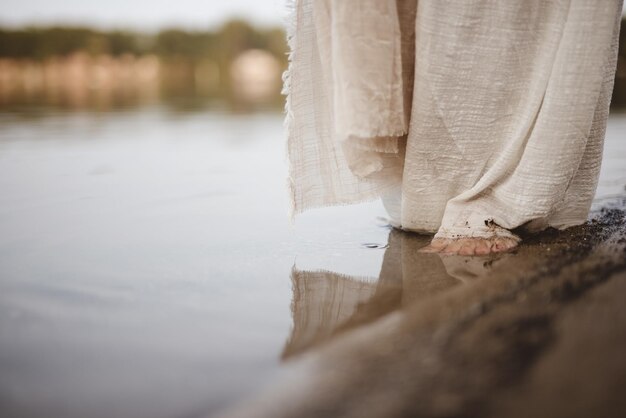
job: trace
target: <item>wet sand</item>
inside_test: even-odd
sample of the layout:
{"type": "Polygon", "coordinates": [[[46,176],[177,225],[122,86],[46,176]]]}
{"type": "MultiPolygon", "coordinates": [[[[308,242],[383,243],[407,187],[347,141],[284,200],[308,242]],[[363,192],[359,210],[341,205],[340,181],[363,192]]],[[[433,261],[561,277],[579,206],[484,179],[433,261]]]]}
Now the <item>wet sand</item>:
{"type": "Polygon", "coordinates": [[[513,253],[492,257],[469,257],[423,254],[416,251],[428,242],[427,238],[391,230],[379,280],[375,284],[325,271],[292,271],[294,294],[292,305],[294,328],[282,354],[289,371],[269,390],[224,415],[230,417],[618,417],[626,414],[626,358],[622,355],[626,346],[626,212],[617,209],[599,211],[590,223],[561,232],[553,230],[524,238],[523,244],[513,253]]]}

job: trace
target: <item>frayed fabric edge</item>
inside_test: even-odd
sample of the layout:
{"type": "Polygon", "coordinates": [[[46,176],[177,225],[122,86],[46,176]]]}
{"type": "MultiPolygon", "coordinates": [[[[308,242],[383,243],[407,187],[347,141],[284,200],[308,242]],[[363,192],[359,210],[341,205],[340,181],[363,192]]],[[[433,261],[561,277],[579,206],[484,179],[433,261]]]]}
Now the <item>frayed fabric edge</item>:
{"type": "Polygon", "coordinates": [[[292,165],[290,157],[290,141],[294,118],[291,99],[292,75],[295,68],[294,61],[296,58],[296,46],[297,24],[299,0],[286,0],[285,7],[287,12],[285,18],[286,37],[288,48],[288,66],[282,77],[283,84],[281,94],[285,96],[285,105],[284,112],[285,116],[284,123],[284,130],[287,138],[285,148],[285,157],[287,161],[288,172],[287,183],[287,190],[289,198],[288,215],[291,224],[293,225],[297,212],[295,201],[295,186],[292,174],[292,165]]]}
{"type": "MultiPolygon", "coordinates": [[[[298,79],[299,54],[299,45],[298,22],[302,18],[301,14],[307,0],[286,0],[285,6],[286,12],[284,19],[288,49],[288,66],[282,77],[283,85],[281,93],[285,96],[284,119],[284,129],[286,137],[285,156],[287,160],[288,175],[286,181],[286,187],[289,198],[288,207],[288,217],[292,226],[297,215],[311,209],[335,206],[343,206],[373,201],[380,198],[383,192],[380,188],[374,187],[368,192],[361,191],[358,195],[347,198],[340,198],[330,201],[309,202],[303,205],[298,203],[298,187],[294,171],[295,170],[291,156],[296,126],[293,91],[294,81],[298,79]]],[[[407,130],[404,126],[398,129],[387,129],[383,131],[369,132],[352,132],[350,136],[362,136],[368,138],[401,138],[407,136],[407,130]]],[[[390,150],[386,149],[381,151],[387,154],[390,150]]],[[[397,153],[397,143],[393,151],[397,153]]],[[[361,179],[365,183],[369,182],[365,179],[361,179]]],[[[355,177],[360,177],[355,173],[355,177]]]]}

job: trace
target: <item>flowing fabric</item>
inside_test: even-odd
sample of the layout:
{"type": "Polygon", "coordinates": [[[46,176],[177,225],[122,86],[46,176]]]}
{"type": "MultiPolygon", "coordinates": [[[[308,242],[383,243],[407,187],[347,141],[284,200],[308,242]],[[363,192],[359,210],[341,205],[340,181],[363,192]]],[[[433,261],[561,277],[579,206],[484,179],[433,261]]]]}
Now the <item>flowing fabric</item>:
{"type": "Polygon", "coordinates": [[[561,229],[585,222],[596,188],[616,63],[622,0],[527,0],[518,2],[494,0],[463,1],[433,0],[295,0],[289,37],[291,50],[290,67],[285,79],[291,195],[294,214],[315,207],[353,203],[382,197],[394,225],[405,229],[445,237],[510,235],[509,230],[522,226],[535,231],[550,226],[561,229]]]}

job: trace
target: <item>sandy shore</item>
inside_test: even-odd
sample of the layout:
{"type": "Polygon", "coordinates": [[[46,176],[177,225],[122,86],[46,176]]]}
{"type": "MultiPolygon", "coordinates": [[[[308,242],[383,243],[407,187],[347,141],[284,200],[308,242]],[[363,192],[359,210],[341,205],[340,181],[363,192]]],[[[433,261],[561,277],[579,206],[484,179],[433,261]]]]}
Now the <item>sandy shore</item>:
{"type": "Polygon", "coordinates": [[[264,392],[224,415],[231,417],[619,417],[626,411],[624,389],[626,382],[626,305],[626,216],[622,210],[603,210],[591,223],[562,232],[552,231],[528,237],[516,252],[493,258],[440,256],[416,251],[427,242],[427,238],[391,231],[379,280],[371,285],[329,272],[293,272],[294,299],[293,303],[294,329],[282,355],[287,363],[285,375],[264,392]],[[326,319],[323,312],[336,312],[326,319]]]}

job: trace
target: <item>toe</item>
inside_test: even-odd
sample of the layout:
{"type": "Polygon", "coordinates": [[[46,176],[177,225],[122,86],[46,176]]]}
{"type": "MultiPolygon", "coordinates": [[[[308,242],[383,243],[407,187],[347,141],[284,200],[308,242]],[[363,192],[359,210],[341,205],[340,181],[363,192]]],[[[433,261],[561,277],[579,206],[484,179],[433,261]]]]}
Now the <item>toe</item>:
{"type": "Polygon", "coordinates": [[[517,246],[517,242],[511,238],[499,237],[494,240],[494,244],[492,250],[494,252],[504,252],[509,250],[517,246]]]}
{"type": "Polygon", "coordinates": [[[491,243],[488,242],[488,240],[480,239],[482,240],[477,241],[475,249],[475,254],[478,255],[488,255],[491,251],[491,243]]]}
{"type": "Polygon", "coordinates": [[[451,240],[451,241],[441,252],[441,253],[448,254],[459,254],[460,249],[464,246],[463,241],[462,239],[454,239],[456,240],[451,240]]]}
{"type": "Polygon", "coordinates": [[[419,250],[420,252],[429,253],[437,253],[442,252],[446,248],[450,241],[449,239],[441,238],[436,238],[432,240],[430,244],[424,247],[419,250]]]}
{"type": "Polygon", "coordinates": [[[459,256],[460,255],[469,256],[477,254],[476,253],[476,243],[474,240],[462,239],[460,240],[459,241],[460,247],[458,251],[459,256]]]}

